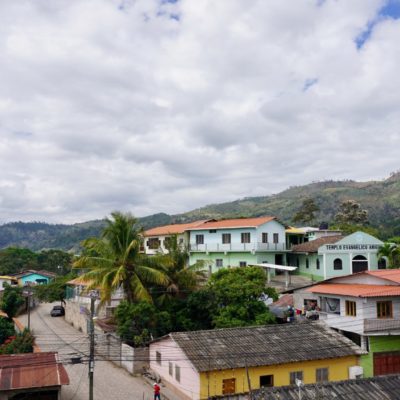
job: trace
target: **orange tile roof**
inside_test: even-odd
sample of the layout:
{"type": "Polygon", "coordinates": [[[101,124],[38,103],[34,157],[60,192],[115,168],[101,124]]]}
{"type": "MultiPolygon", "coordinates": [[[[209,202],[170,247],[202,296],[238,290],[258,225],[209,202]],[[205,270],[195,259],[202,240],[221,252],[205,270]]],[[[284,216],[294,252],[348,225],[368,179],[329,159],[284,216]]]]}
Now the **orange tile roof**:
{"type": "Polygon", "coordinates": [[[248,218],[228,219],[217,221],[212,221],[206,222],[199,226],[187,230],[194,230],[213,229],[236,228],[242,228],[257,227],[278,218],[271,216],[266,216],[264,217],[252,218],[248,218]]]}
{"type": "Polygon", "coordinates": [[[324,294],[341,295],[356,297],[375,297],[396,296],[400,296],[400,286],[382,285],[354,284],[317,284],[305,290],[308,292],[324,294]]]}
{"type": "Polygon", "coordinates": [[[367,274],[398,283],[400,283],[400,269],[388,269],[386,270],[366,271],[364,272],[367,274]]]}
{"type": "Polygon", "coordinates": [[[182,233],[190,228],[195,227],[201,225],[206,222],[208,221],[206,220],[201,220],[199,221],[195,221],[190,223],[180,224],[174,224],[158,227],[152,228],[144,232],[144,236],[148,237],[149,236],[165,235],[178,234],[182,234],[182,233]]]}

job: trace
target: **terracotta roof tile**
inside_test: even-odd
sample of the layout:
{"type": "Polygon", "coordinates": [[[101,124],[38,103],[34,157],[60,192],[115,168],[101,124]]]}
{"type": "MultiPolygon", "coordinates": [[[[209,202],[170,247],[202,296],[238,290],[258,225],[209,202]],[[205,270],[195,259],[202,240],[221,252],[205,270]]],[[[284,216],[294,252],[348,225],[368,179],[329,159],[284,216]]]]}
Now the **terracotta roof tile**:
{"type": "Polygon", "coordinates": [[[147,236],[152,236],[177,234],[181,234],[185,231],[193,227],[195,227],[202,224],[206,222],[208,220],[202,220],[198,221],[195,221],[190,223],[180,224],[174,224],[158,227],[152,228],[144,232],[144,236],[149,237],[147,236]]]}
{"type": "Polygon", "coordinates": [[[400,269],[389,269],[385,270],[367,271],[364,272],[367,274],[381,278],[395,282],[400,284],[400,269]]]}
{"type": "Polygon", "coordinates": [[[319,238],[308,242],[293,246],[292,249],[293,252],[304,253],[308,253],[317,252],[319,248],[320,247],[326,244],[333,244],[337,242],[342,239],[343,239],[343,235],[336,235],[332,236],[328,236],[319,238]]]}
{"type": "Polygon", "coordinates": [[[396,296],[400,296],[400,286],[380,285],[356,284],[343,284],[327,283],[325,284],[319,284],[312,286],[305,290],[308,292],[326,294],[341,295],[357,297],[379,297],[396,296]]]}
{"type": "Polygon", "coordinates": [[[257,227],[278,218],[271,216],[266,216],[264,217],[252,218],[248,218],[228,219],[217,221],[210,221],[206,222],[199,226],[192,228],[188,230],[200,230],[213,229],[236,228],[244,228],[257,227]]]}
{"type": "Polygon", "coordinates": [[[0,391],[14,390],[41,387],[45,387],[65,385],[69,384],[69,380],[68,375],[64,367],[58,360],[57,353],[51,352],[45,352],[41,353],[33,353],[9,355],[0,355],[0,391]]]}

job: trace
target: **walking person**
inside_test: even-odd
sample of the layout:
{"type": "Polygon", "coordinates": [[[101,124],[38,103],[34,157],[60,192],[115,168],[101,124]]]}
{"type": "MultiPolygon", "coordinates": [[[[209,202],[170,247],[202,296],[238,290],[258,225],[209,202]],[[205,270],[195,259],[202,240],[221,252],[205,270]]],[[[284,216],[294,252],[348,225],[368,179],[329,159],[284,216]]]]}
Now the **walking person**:
{"type": "Polygon", "coordinates": [[[156,383],[154,383],[154,400],[161,400],[160,395],[160,389],[161,389],[159,385],[156,383]]]}

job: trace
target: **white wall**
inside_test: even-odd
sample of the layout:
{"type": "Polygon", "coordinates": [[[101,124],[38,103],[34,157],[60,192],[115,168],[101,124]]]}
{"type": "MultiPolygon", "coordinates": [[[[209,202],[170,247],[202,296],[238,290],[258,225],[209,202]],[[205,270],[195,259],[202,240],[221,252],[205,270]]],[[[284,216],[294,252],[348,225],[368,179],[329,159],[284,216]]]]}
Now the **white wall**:
{"type": "Polygon", "coordinates": [[[199,374],[187,357],[174,340],[169,337],[150,344],[150,369],[157,373],[161,378],[163,382],[168,384],[174,387],[187,396],[188,399],[199,400],[200,396],[200,378],[199,374]],[[180,383],[175,378],[175,366],[179,364],[180,370],[180,383]],[[161,366],[156,361],[156,353],[157,351],[161,353],[161,366]],[[169,373],[169,365],[170,361],[173,365],[173,372],[172,377],[169,373]]]}

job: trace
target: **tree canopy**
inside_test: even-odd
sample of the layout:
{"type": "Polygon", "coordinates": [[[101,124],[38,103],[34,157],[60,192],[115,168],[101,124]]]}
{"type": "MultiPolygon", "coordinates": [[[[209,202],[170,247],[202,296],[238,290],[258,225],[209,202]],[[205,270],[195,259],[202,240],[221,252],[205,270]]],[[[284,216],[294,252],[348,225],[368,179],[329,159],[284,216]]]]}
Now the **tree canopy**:
{"type": "Polygon", "coordinates": [[[9,319],[14,318],[17,314],[22,305],[24,304],[25,300],[22,295],[22,289],[18,287],[13,287],[5,283],[4,285],[4,289],[2,297],[0,304],[0,308],[7,314],[9,319]]]}
{"type": "Polygon", "coordinates": [[[314,199],[310,198],[303,200],[302,204],[300,208],[294,216],[293,218],[293,222],[296,223],[301,223],[310,224],[315,221],[315,215],[320,209],[320,207],[315,203],[314,199]]]}

